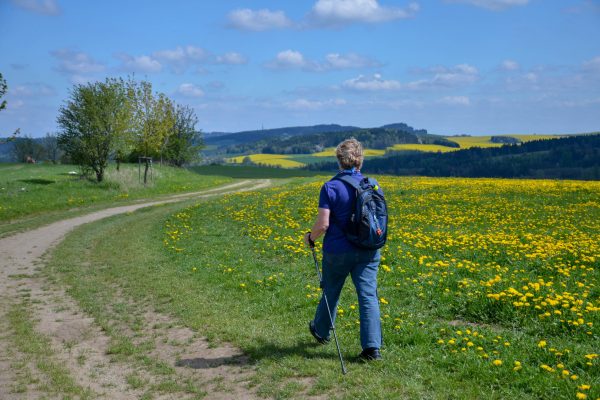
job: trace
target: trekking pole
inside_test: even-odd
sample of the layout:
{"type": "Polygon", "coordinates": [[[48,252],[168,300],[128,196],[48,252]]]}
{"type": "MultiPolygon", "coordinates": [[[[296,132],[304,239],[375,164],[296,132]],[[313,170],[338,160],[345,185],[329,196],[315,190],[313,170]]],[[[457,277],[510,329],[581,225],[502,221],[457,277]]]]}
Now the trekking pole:
{"type": "Polygon", "coordinates": [[[320,282],[320,286],[323,292],[323,296],[327,308],[332,330],[333,330],[333,333],[342,370],[342,374],[345,375],[347,372],[342,356],[338,340],[334,323],[329,306],[329,303],[325,291],[323,287],[322,277],[319,266],[316,253],[315,251],[314,242],[310,241],[310,246],[315,264],[316,269],[318,277],[320,282]]]}

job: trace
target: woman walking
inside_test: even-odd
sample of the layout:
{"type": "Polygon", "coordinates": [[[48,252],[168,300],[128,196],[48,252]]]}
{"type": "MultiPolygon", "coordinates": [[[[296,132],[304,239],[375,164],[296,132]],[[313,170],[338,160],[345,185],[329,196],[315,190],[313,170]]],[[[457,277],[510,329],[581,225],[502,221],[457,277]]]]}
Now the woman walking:
{"type": "MultiPolygon", "coordinates": [[[[377,275],[380,258],[380,250],[365,249],[358,247],[347,239],[345,231],[351,218],[356,200],[356,189],[348,183],[343,181],[345,175],[359,182],[364,179],[360,171],[364,160],[362,144],[355,139],[349,139],[340,143],[336,149],[336,155],[341,172],[323,185],[320,192],[317,218],[310,232],[305,235],[305,242],[309,245],[324,234],[322,268],[322,288],[329,301],[329,311],[323,296],[318,304],[314,320],[310,321],[309,328],[312,335],[320,344],[329,343],[331,323],[329,313],[335,320],[338,300],[346,278],[350,275],[356,288],[359,303],[360,323],[360,335],[362,350],[358,358],[369,361],[381,359],[380,351],[382,339],[379,303],[377,293],[377,275]]],[[[374,188],[382,197],[384,195],[375,181],[374,188]]]]}

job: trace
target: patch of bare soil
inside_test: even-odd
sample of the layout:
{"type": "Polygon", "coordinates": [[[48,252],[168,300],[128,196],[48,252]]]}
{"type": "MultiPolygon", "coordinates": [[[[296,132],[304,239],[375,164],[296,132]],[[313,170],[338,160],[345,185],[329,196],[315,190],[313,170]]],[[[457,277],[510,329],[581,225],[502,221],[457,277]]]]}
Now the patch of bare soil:
{"type": "MultiPolygon", "coordinates": [[[[135,376],[151,385],[155,378],[135,364],[125,361],[117,361],[108,354],[111,339],[93,319],[83,314],[79,307],[61,288],[53,286],[37,273],[43,264],[43,255],[63,239],[66,234],[77,226],[121,213],[131,212],[143,207],[174,202],[190,198],[208,197],[229,192],[254,190],[270,186],[270,180],[257,180],[252,186],[250,181],[243,181],[201,192],[178,195],[161,200],[105,209],[79,217],[59,221],[46,226],[0,239],[0,399],[25,399],[48,398],[48,393],[38,390],[44,377],[12,344],[6,316],[13,305],[20,303],[23,296],[27,297],[27,304],[37,331],[50,339],[54,360],[67,368],[71,376],[79,386],[90,389],[98,398],[115,399],[139,399],[146,387],[133,384],[127,377],[135,376]],[[27,379],[19,379],[19,374],[28,374],[27,379]],[[16,381],[30,383],[16,387],[16,381]]],[[[206,384],[201,386],[211,399],[242,399],[256,397],[247,384],[253,370],[247,366],[247,358],[236,349],[228,346],[210,348],[204,339],[196,337],[190,329],[176,326],[170,318],[150,310],[146,310],[144,316],[149,328],[141,333],[145,338],[151,338],[155,344],[151,357],[161,360],[175,368],[177,374],[206,384]]],[[[179,398],[192,397],[181,393],[173,394],[160,392],[153,398],[179,398]]]]}
{"type": "Polygon", "coordinates": [[[136,310],[138,315],[141,319],[141,323],[135,322],[138,329],[134,330],[122,322],[120,327],[118,323],[114,326],[132,338],[133,342],[140,344],[152,344],[152,349],[147,355],[152,358],[174,366],[180,378],[186,378],[194,380],[202,389],[210,394],[209,399],[241,399],[256,398],[250,382],[253,374],[253,369],[249,364],[249,358],[238,349],[226,344],[221,344],[217,347],[211,346],[205,338],[199,336],[189,328],[178,325],[177,321],[169,316],[159,313],[147,306],[135,303],[121,293],[117,297],[122,301],[127,302],[130,309],[136,310]]]}

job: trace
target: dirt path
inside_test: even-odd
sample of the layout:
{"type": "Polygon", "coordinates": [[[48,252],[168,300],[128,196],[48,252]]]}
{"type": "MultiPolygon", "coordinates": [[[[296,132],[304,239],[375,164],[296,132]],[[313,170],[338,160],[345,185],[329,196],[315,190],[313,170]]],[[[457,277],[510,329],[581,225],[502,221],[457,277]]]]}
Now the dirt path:
{"type": "MultiPolygon", "coordinates": [[[[77,305],[62,289],[44,280],[37,272],[43,264],[43,256],[72,230],[80,225],[118,214],[131,212],[144,207],[175,202],[193,198],[205,198],[228,193],[255,190],[269,186],[270,180],[246,180],[204,191],[177,195],[158,200],[111,208],[69,219],[0,239],[0,399],[64,398],[60,393],[49,393],[39,389],[47,379],[31,359],[14,348],[9,337],[7,318],[17,305],[27,304],[26,311],[35,325],[35,330],[49,339],[52,350],[52,359],[67,370],[77,385],[89,391],[92,398],[121,399],[134,399],[142,397],[145,386],[152,385],[156,377],[125,361],[114,360],[108,353],[111,339],[94,320],[83,314],[77,305]],[[25,388],[18,374],[27,374],[25,388]],[[16,387],[16,382],[21,382],[20,387],[16,387]]],[[[154,346],[150,356],[175,368],[178,379],[200,384],[207,397],[218,399],[256,397],[247,383],[252,371],[243,355],[237,349],[230,347],[210,348],[205,340],[197,337],[191,330],[178,326],[170,317],[158,314],[152,308],[136,306],[148,328],[131,336],[137,341],[152,341],[154,346]]],[[[200,396],[191,389],[189,396],[159,392],[153,398],[190,398],[200,396]]],[[[127,331],[127,327],[118,325],[114,328],[127,331]]],[[[127,302],[127,299],[120,298],[115,301],[127,302]]]]}

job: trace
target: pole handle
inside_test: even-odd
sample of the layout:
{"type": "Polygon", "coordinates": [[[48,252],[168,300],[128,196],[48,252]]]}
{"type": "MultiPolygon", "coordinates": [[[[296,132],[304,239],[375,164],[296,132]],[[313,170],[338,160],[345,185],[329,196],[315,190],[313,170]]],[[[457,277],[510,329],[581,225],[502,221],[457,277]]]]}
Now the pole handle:
{"type": "Polygon", "coordinates": [[[311,249],[314,249],[315,247],[315,242],[312,240],[311,240],[310,236],[312,232],[311,231],[307,231],[305,235],[307,235],[307,240],[311,249]]]}

